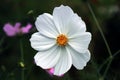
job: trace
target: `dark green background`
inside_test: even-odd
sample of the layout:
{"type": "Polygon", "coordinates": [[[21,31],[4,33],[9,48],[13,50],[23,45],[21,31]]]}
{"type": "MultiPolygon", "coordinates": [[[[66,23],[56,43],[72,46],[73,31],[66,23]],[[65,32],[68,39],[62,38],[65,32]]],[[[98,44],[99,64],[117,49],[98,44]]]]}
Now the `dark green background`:
{"type": "MultiPolygon", "coordinates": [[[[21,68],[19,64],[20,60],[20,47],[19,40],[22,39],[24,53],[25,65],[25,80],[102,80],[101,78],[105,70],[106,66],[106,64],[99,72],[99,66],[107,59],[109,55],[106,47],[98,29],[94,20],[89,10],[87,3],[87,1],[89,2],[98,20],[107,40],[111,50],[113,54],[120,49],[120,38],[119,40],[120,34],[120,8],[119,10],[120,5],[120,1],[118,0],[0,0],[0,80],[21,80],[21,68]],[[32,33],[36,32],[36,29],[34,23],[36,19],[37,16],[44,13],[48,13],[52,14],[53,8],[61,5],[61,4],[70,6],[76,14],[77,13],[84,20],[87,26],[87,31],[91,32],[92,34],[92,40],[90,44],[89,48],[91,52],[91,60],[89,61],[87,66],[82,70],[76,70],[73,66],[70,71],[66,73],[63,77],[50,76],[45,70],[43,70],[35,65],[33,58],[36,53],[36,51],[31,48],[29,40],[32,34],[32,33]],[[5,23],[11,22],[9,23],[14,24],[17,22],[21,22],[24,27],[27,23],[31,23],[33,26],[29,34],[21,35],[23,36],[10,37],[6,36],[5,32],[3,31],[3,27],[5,23]]],[[[108,71],[107,75],[105,76],[105,80],[120,80],[120,55],[118,54],[113,60],[108,71]]]]}

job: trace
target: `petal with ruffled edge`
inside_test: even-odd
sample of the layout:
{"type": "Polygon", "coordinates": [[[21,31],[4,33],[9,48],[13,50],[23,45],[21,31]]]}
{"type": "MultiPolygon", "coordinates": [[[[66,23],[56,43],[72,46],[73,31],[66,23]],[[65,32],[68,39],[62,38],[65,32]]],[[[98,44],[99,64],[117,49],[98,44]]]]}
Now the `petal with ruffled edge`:
{"type": "Polygon", "coordinates": [[[65,73],[71,68],[72,64],[72,60],[69,50],[66,49],[66,47],[60,47],[61,49],[60,55],[61,53],[61,55],[59,60],[55,66],[54,75],[55,75],[59,76],[64,74],[65,73]]]}
{"type": "Polygon", "coordinates": [[[53,47],[45,51],[38,52],[34,57],[35,61],[36,64],[44,69],[49,69],[55,66],[58,61],[60,57],[60,48],[59,50],[58,46],[53,46],[53,47]]]}
{"type": "Polygon", "coordinates": [[[84,33],[74,34],[73,36],[69,37],[69,42],[68,43],[72,48],[78,52],[83,53],[85,53],[88,48],[89,44],[91,40],[91,33],[87,32],[82,32],[84,33]]]}
{"type": "Polygon", "coordinates": [[[11,37],[16,35],[16,31],[14,27],[9,23],[8,23],[4,25],[3,29],[8,36],[12,36],[11,37]]]}
{"type": "Polygon", "coordinates": [[[56,40],[51,38],[45,37],[47,36],[42,35],[38,32],[36,33],[34,33],[30,39],[31,44],[32,48],[33,48],[38,51],[43,51],[48,49],[52,47],[56,44],[56,40]]]}
{"type": "Polygon", "coordinates": [[[52,38],[56,38],[57,35],[58,37],[58,32],[56,26],[54,25],[53,18],[50,14],[46,13],[43,14],[38,17],[37,18],[36,22],[35,23],[36,27],[39,32],[40,33],[45,36],[52,38]]]}
{"type": "Polygon", "coordinates": [[[66,34],[67,30],[68,25],[67,27],[67,25],[69,21],[71,16],[74,14],[71,8],[70,7],[61,5],[62,6],[54,8],[53,13],[53,19],[56,26],[60,34],[66,34]]]}
{"type": "Polygon", "coordinates": [[[70,19],[68,24],[67,27],[68,32],[67,30],[67,36],[70,37],[75,35],[76,34],[80,34],[86,31],[86,26],[85,22],[80,18],[82,17],[80,17],[76,14],[72,15],[69,19],[70,19]]]}
{"type": "Polygon", "coordinates": [[[86,65],[87,63],[90,59],[90,53],[88,49],[85,53],[79,53],[77,52],[69,46],[70,47],[67,47],[71,54],[72,58],[72,62],[74,66],[78,69],[83,69],[86,65]]]}

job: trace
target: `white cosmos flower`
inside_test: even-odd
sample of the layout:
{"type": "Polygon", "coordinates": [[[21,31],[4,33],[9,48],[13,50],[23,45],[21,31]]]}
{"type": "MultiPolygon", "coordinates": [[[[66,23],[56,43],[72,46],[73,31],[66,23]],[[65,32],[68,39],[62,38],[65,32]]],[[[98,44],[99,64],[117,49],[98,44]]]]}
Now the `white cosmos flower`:
{"type": "Polygon", "coordinates": [[[83,20],[75,13],[74,13],[70,7],[61,5],[60,7],[55,7],[53,11],[53,14],[51,15],[47,13],[45,13],[41,15],[38,16],[35,22],[36,27],[38,31],[39,32],[34,33],[31,38],[30,40],[32,48],[33,48],[39,52],[34,56],[35,62],[37,65],[44,69],[47,69],[54,68],[54,75],[61,75],[65,73],[70,69],[72,65],[76,68],[80,70],[84,68],[84,67],[90,59],[90,53],[88,49],[88,46],[90,42],[91,38],[91,33],[87,32],[86,31],[86,26],[83,20]]]}

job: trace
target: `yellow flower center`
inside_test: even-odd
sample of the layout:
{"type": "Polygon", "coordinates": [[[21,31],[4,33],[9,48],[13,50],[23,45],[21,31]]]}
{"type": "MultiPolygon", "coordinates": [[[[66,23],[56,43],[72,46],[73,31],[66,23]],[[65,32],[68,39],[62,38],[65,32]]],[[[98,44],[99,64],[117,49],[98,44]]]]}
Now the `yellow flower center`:
{"type": "Polygon", "coordinates": [[[64,34],[60,34],[57,38],[57,40],[56,40],[58,45],[61,46],[65,46],[67,44],[68,40],[68,39],[64,34]]]}

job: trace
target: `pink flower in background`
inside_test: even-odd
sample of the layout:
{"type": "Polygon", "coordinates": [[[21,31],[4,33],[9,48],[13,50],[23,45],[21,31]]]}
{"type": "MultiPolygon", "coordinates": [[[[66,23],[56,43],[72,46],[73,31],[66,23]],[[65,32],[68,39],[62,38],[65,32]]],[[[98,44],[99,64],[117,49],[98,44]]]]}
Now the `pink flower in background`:
{"type": "MultiPolygon", "coordinates": [[[[48,74],[50,74],[52,77],[54,74],[54,68],[51,68],[46,70],[48,74]]],[[[58,75],[56,76],[62,77],[64,75],[58,75]]]]}
{"type": "Polygon", "coordinates": [[[5,30],[6,35],[11,36],[9,37],[16,36],[18,34],[24,34],[29,33],[29,31],[32,27],[32,25],[30,24],[25,25],[27,26],[21,27],[21,23],[17,22],[14,26],[9,23],[5,24],[3,28],[4,32],[5,30]]]}
{"type": "Polygon", "coordinates": [[[48,73],[49,74],[52,76],[54,72],[54,68],[51,68],[46,70],[48,73]]]}

